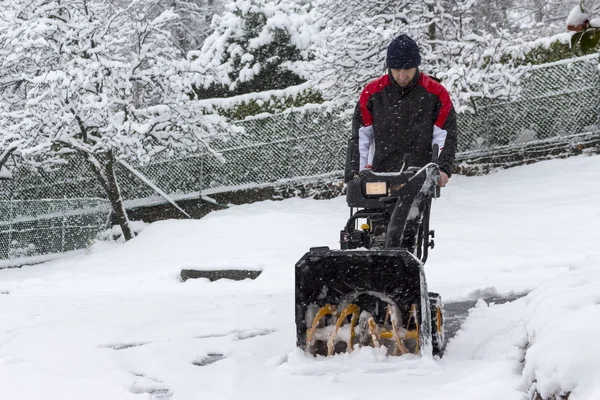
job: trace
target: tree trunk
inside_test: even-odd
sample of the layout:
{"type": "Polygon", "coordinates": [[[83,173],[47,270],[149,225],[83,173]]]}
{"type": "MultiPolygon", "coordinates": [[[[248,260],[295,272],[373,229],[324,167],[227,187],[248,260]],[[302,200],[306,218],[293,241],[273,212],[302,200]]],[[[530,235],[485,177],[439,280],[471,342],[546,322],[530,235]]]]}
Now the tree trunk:
{"type": "Polygon", "coordinates": [[[122,230],[124,238],[127,241],[133,238],[133,234],[130,228],[127,213],[123,203],[123,200],[114,170],[114,156],[111,150],[107,153],[108,159],[105,167],[106,169],[106,175],[108,183],[109,193],[107,193],[111,202],[112,207],[118,222],[122,230]]]}
{"type": "Polygon", "coordinates": [[[11,155],[17,150],[18,146],[18,144],[13,144],[12,147],[7,148],[1,156],[0,154],[0,170],[3,168],[10,158],[11,155]]]}
{"type": "Polygon", "coordinates": [[[86,155],[92,170],[98,179],[101,185],[105,191],[110,202],[115,216],[125,238],[126,242],[134,237],[129,225],[129,222],[122,198],[120,190],[114,170],[114,156],[111,150],[106,154],[107,158],[104,165],[101,164],[97,158],[90,154],[86,155]]]}
{"type": "MultiPolygon", "coordinates": [[[[435,9],[434,4],[428,4],[428,9],[432,16],[433,16],[428,28],[428,34],[429,40],[434,41],[436,40],[436,32],[435,13],[435,9]]],[[[435,43],[432,43],[432,50],[435,51],[436,45],[435,43]]]]}

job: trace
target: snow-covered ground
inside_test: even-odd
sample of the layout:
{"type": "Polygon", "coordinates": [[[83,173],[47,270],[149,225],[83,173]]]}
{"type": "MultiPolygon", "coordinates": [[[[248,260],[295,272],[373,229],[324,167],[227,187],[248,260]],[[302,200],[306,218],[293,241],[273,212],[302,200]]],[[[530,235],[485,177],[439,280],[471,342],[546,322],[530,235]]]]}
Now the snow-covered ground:
{"type": "Polygon", "coordinates": [[[149,225],[135,240],[125,244],[98,244],[88,252],[38,265],[0,272],[0,399],[271,399],[294,398],[351,399],[416,396],[425,399],[526,399],[536,390],[545,397],[571,391],[570,400],[600,398],[598,357],[600,350],[594,339],[600,335],[600,249],[596,227],[600,222],[600,188],[596,184],[600,170],[600,156],[541,162],[480,177],[454,177],[434,204],[432,226],[436,231],[436,245],[426,265],[429,289],[441,293],[446,302],[532,292],[514,302],[498,305],[478,301],[441,359],[412,357],[387,358],[371,348],[327,359],[310,359],[295,349],[294,300],[294,264],[310,246],[328,245],[336,249],[339,232],[348,215],[344,197],[327,201],[293,199],[238,206],[195,220],[164,221],[149,225]],[[256,281],[179,281],[182,268],[263,269],[256,281]]]}

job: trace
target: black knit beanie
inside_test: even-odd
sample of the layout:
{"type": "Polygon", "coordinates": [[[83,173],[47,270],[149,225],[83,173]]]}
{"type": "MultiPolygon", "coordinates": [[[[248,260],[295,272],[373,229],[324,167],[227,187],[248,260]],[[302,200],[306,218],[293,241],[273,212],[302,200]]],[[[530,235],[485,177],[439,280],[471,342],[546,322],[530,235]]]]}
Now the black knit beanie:
{"type": "Polygon", "coordinates": [[[395,69],[409,69],[417,67],[421,64],[421,59],[418,46],[415,41],[405,34],[402,34],[393,40],[388,46],[386,62],[388,68],[395,69]]]}

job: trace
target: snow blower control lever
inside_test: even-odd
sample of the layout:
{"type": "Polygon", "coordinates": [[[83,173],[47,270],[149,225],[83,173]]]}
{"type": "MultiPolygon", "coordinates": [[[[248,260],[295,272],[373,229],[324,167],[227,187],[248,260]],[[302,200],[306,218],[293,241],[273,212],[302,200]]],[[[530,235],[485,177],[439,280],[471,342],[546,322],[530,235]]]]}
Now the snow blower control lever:
{"type": "Polygon", "coordinates": [[[410,160],[410,155],[411,154],[407,153],[403,155],[402,166],[400,172],[401,173],[404,171],[410,160]]]}

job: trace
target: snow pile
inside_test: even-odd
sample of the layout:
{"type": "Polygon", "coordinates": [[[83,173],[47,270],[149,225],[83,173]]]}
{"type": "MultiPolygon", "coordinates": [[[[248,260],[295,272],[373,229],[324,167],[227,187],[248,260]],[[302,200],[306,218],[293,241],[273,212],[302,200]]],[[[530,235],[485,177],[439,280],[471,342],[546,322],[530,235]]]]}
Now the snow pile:
{"type": "Polygon", "coordinates": [[[527,297],[527,306],[524,315],[529,338],[529,347],[527,351],[524,375],[532,397],[537,392],[544,399],[553,399],[568,395],[569,400],[600,398],[600,363],[600,347],[597,342],[600,334],[600,257],[594,257],[584,262],[576,263],[571,266],[572,271],[544,283],[527,297]]]}
{"type": "Polygon", "coordinates": [[[470,309],[468,317],[455,337],[450,340],[441,363],[445,368],[455,368],[459,370],[458,374],[468,373],[471,382],[467,381],[460,384],[460,390],[455,393],[444,393],[443,399],[462,399],[466,398],[481,399],[523,399],[521,372],[525,346],[527,342],[527,335],[522,321],[522,317],[525,307],[523,298],[509,303],[499,304],[479,300],[474,308],[470,309]],[[495,387],[494,391],[488,391],[474,382],[480,382],[483,386],[495,387]]]}
{"type": "MultiPolygon", "coordinates": [[[[115,225],[111,227],[111,228],[99,233],[97,238],[100,240],[104,240],[108,241],[117,240],[121,242],[125,242],[125,241],[121,227],[119,225],[115,225]]],[[[129,226],[132,232],[137,235],[143,231],[150,224],[143,221],[130,221],[129,226]]]]}

